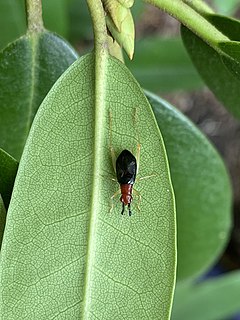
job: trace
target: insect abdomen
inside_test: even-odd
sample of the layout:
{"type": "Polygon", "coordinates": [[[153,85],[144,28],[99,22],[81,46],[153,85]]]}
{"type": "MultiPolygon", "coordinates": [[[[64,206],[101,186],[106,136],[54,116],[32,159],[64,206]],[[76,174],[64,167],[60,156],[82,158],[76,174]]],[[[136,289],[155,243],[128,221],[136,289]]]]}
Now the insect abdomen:
{"type": "Polygon", "coordinates": [[[132,193],[133,185],[131,184],[122,184],[120,185],[121,191],[122,197],[121,195],[120,201],[126,205],[130,204],[132,201],[132,193]]]}

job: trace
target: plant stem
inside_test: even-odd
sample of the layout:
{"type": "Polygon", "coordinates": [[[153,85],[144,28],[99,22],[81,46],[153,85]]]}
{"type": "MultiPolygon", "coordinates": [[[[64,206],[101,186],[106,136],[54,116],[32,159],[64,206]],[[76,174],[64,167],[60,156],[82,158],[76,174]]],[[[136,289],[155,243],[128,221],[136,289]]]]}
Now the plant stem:
{"type": "Polygon", "coordinates": [[[43,24],[42,15],[42,4],[41,0],[25,0],[27,11],[27,18],[28,32],[32,33],[41,32],[42,32],[44,28],[43,24]]]}
{"type": "Polygon", "coordinates": [[[224,35],[210,23],[202,16],[188,5],[181,0],[145,0],[145,2],[149,3],[165,11],[178,20],[189,29],[215,49],[219,51],[218,42],[227,41],[230,39],[224,35]]]}
{"type": "Polygon", "coordinates": [[[100,0],[87,0],[87,2],[91,16],[93,23],[94,38],[95,50],[96,55],[100,54],[106,54],[108,50],[107,49],[107,32],[105,20],[104,10],[102,4],[100,0]]]}
{"type": "Polygon", "coordinates": [[[91,205],[90,203],[91,213],[89,219],[88,247],[87,252],[86,271],[83,298],[83,311],[81,319],[88,319],[88,310],[90,302],[91,291],[91,270],[92,272],[96,244],[94,240],[96,229],[97,219],[96,215],[99,199],[100,181],[99,176],[100,176],[103,153],[103,139],[102,129],[104,125],[104,120],[106,116],[106,96],[108,57],[108,44],[104,10],[102,4],[101,0],[87,0],[87,2],[92,19],[93,25],[94,35],[95,73],[95,84],[94,92],[90,92],[90,94],[94,94],[95,121],[94,122],[94,153],[92,194],[91,205]]]}
{"type": "MultiPolygon", "coordinates": [[[[95,116],[100,118],[103,116],[103,112],[102,108],[105,104],[105,85],[107,64],[108,50],[108,38],[104,11],[101,0],[87,0],[87,2],[92,20],[93,24],[94,38],[95,67],[95,106],[97,115],[95,116]]],[[[96,132],[97,131],[102,128],[96,128],[96,132]]],[[[102,121],[98,121],[96,123],[98,124],[102,121]]]]}
{"type": "Polygon", "coordinates": [[[212,8],[208,6],[209,5],[201,0],[182,0],[182,1],[197,12],[202,15],[207,14],[214,14],[214,12],[212,8]]]}

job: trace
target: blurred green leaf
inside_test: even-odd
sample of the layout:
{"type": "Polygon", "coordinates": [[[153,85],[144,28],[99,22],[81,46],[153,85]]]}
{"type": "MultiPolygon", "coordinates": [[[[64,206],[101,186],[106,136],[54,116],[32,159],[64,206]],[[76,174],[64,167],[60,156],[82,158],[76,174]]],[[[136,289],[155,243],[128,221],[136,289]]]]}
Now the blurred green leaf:
{"type": "Polygon", "coordinates": [[[146,93],[155,114],[158,124],[163,136],[168,156],[172,180],[176,197],[178,249],[178,280],[197,276],[208,269],[217,258],[222,251],[228,239],[231,222],[231,189],[227,172],[222,160],[216,151],[206,138],[194,125],[194,124],[167,102],[152,94],[146,93]]]}
{"type": "Polygon", "coordinates": [[[198,75],[187,54],[181,40],[177,38],[175,39],[162,39],[158,37],[154,37],[143,40],[137,41],[134,58],[131,62],[126,59],[126,64],[143,87],[150,90],[154,90],[160,92],[168,92],[176,90],[190,90],[202,87],[203,83],[198,75]]]}
{"type": "MultiPolygon", "coordinates": [[[[86,1],[74,0],[42,0],[43,10],[43,18],[46,28],[66,38],[73,43],[79,43],[81,41],[88,41],[93,39],[92,24],[86,1]]],[[[9,43],[13,41],[26,32],[26,16],[24,8],[25,8],[24,0],[0,0],[0,29],[5,31],[1,33],[0,40],[0,49],[5,47],[9,43]]],[[[142,1],[135,1],[131,11],[136,19],[143,11],[144,5],[142,1]]]]}
{"type": "Polygon", "coordinates": [[[84,41],[82,40],[88,41],[93,39],[93,36],[92,23],[90,15],[86,1],[72,0],[68,0],[69,20],[69,40],[73,43],[79,43],[79,41],[84,41]]]}
{"type": "Polygon", "coordinates": [[[0,0],[0,28],[1,32],[0,37],[0,49],[4,48],[9,43],[16,39],[22,35],[26,32],[26,26],[25,9],[24,0],[0,0]]]}
{"type": "Polygon", "coordinates": [[[239,0],[230,0],[226,1],[220,0],[213,0],[214,5],[216,9],[216,11],[222,14],[229,15],[233,15],[235,11],[239,8],[239,0]]]}
{"type": "Polygon", "coordinates": [[[235,314],[240,311],[240,302],[239,298],[240,294],[240,272],[236,271],[218,277],[211,280],[206,280],[201,283],[184,287],[181,284],[176,287],[173,309],[171,320],[214,320],[225,319],[235,314]]]}
{"type": "Polygon", "coordinates": [[[6,211],[3,200],[1,196],[1,193],[0,195],[0,249],[1,247],[2,241],[5,225],[6,215],[6,211]]]}
{"type": "Polygon", "coordinates": [[[63,40],[57,36],[46,31],[35,35],[27,35],[22,37],[15,42],[11,44],[0,53],[0,147],[2,148],[19,160],[32,122],[36,112],[40,104],[50,89],[57,79],[69,66],[72,62],[76,60],[77,55],[69,45],[63,40]]]}
{"type": "Polygon", "coordinates": [[[185,45],[192,60],[203,79],[219,100],[222,101],[226,108],[236,116],[240,118],[240,97],[238,93],[240,82],[240,69],[239,65],[240,61],[240,42],[232,42],[240,40],[240,21],[217,15],[209,15],[211,14],[205,16],[205,18],[215,25],[218,29],[231,39],[233,41],[218,43],[219,51],[217,52],[189,30],[182,26],[181,29],[182,37],[185,45]]]}
{"type": "Polygon", "coordinates": [[[134,19],[138,19],[142,13],[143,13],[146,6],[146,4],[142,1],[134,1],[134,3],[132,7],[131,6],[131,11],[134,19]]]}
{"type": "Polygon", "coordinates": [[[10,200],[14,183],[18,167],[18,162],[8,154],[0,148],[0,193],[1,195],[6,209],[8,209],[8,207],[10,200]]]}
{"type": "Polygon", "coordinates": [[[47,29],[56,33],[64,37],[67,37],[69,32],[69,24],[70,22],[68,18],[68,0],[42,0],[43,12],[44,24],[47,29]]]}
{"type": "Polygon", "coordinates": [[[97,318],[107,320],[126,318],[133,319],[169,319],[175,276],[175,219],[174,200],[164,146],[149,104],[138,84],[124,65],[116,59],[108,57],[105,71],[106,81],[101,90],[105,90],[106,98],[96,105],[94,55],[89,55],[80,59],[68,69],[55,85],[44,101],[35,118],[20,164],[8,213],[1,254],[0,277],[0,318],[7,320],[64,318],[69,319],[91,318],[93,314],[97,318]],[[112,144],[117,154],[126,148],[135,152],[139,139],[142,145],[139,177],[155,174],[150,178],[136,182],[136,189],[142,194],[141,213],[137,212],[137,197],[135,194],[132,206],[134,216],[121,215],[121,205],[119,198],[115,199],[112,214],[110,197],[120,188],[111,178],[114,174],[109,144],[109,129],[112,133],[112,144]],[[113,75],[121,81],[112,81],[113,75]],[[109,116],[111,110],[112,122],[111,128],[109,116]]]}
{"type": "MultiPolygon", "coordinates": [[[[4,48],[8,44],[24,34],[26,31],[26,25],[25,0],[0,0],[0,30],[4,30],[0,36],[0,49],[4,48]]],[[[46,28],[64,37],[69,37],[70,30],[71,18],[69,11],[71,6],[71,0],[42,0],[43,12],[43,18],[46,28]]],[[[78,26],[81,30],[83,27],[83,21],[79,20],[78,26]]],[[[82,9],[82,5],[81,1],[75,0],[79,3],[78,10],[81,11],[82,9]]],[[[88,28],[91,29],[91,22],[92,21],[88,20],[88,28]]],[[[85,0],[83,6],[86,6],[85,0]]],[[[86,14],[88,14],[86,9],[86,14]]]]}

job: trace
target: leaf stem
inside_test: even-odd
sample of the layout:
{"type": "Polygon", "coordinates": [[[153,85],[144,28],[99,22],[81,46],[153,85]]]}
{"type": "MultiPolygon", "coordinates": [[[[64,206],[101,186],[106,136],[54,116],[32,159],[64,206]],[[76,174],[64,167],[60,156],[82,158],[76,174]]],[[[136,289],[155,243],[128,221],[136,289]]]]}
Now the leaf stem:
{"type": "Polygon", "coordinates": [[[42,4],[41,0],[25,0],[27,11],[27,18],[28,32],[33,33],[43,32],[44,28],[42,17],[42,4]]]}
{"type": "MultiPolygon", "coordinates": [[[[230,39],[224,35],[195,10],[193,10],[197,8],[197,1],[192,1],[191,5],[194,9],[190,7],[187,3],[185,3],[181,0],[171,0],[173,1],[165,0],[145,0],[145,2],[149,3],[159,8],[173,16],[189,29],[215,49],[219,50],[218,46],[218,42],[227,41],[230,39]],[[193,2],[195,4],[193,7],[193,2]]],[[[198,9],[200,6],[198,3],[198,9]]]]}

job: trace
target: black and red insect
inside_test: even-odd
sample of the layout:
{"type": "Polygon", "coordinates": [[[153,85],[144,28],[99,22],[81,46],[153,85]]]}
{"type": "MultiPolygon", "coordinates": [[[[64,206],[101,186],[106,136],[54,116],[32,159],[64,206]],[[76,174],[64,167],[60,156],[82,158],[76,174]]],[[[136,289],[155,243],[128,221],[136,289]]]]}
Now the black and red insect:
{"type": "Polygon", "coordinates": [[[116,170],[117,180],[120,185],[121,196],[120,200],[122,203],[122,209],[121,214],[124,214],[125,208],[125,206],[128,206],[128,212],[130,217],[132,215],[131,206],[132,199],[133,185],[136,179],[137,169],[137,161],[134,155],[129,151],[125,149],[121,152],[116,161],[116,170]]]}
{"type": "MultiPolygon", "coordinates": [[[[132,214],[131,205],[133,198],[133,193],[137,198],[138,200],[136,204],[137,209],[140,211],[139,205],[141,201],[141,196],[139,192],[133,188],[139,170],[140,154],[141,144],[137,143],[136,158],[129,150],[125,149],[121,152],[117,158],[116,157],[114,149],[112,145],[112,115],[110,111],[109,115],[110,125],[110,149],[113,167],[117,178],[118,179],[112,178],[113,181],[117,181],[120,186],[119,190],[113,194],[111,198],[112,204],[110,212],[113,208],[113,200],[117,195],[121,194],[120,200],[122,204],[122,209],[121,213],[123,216],[125,209],[126,205],[128,208],[128,213],[130,217],[132,214]]],[[[137,181],[144,179],[145,177],[141,178],[137,178],[137,181]]],[[[136,116],[136,110],[134,116],[134,123],[136,116]]]]}

